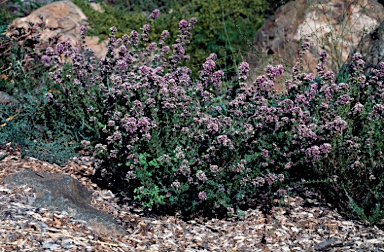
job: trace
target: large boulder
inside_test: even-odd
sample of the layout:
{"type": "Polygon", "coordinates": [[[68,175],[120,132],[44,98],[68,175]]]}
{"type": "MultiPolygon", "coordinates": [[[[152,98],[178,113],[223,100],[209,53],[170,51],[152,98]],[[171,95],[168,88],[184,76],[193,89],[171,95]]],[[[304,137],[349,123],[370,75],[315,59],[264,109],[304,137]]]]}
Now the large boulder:
{"type": "Polygon", "coordinates": [[[309,52],[304,56],[304,69],[309,72],[315,72],[320,52],[325,49],[329,53],[328,64],[328,70],[338,71],[353,50],[359,43],[363,36],[377,28],[384,19],[384,7],[375,0],[318,0],[314,1],[300,0],[291,1],[277,9],[275,14],[267,19],[267,20],[255,35],[253,43],[254,51],[247,56],[247,60],[254,69],[253,75],[264,74],[264,69],[267,64],[283,64],[289,72],[296,61],[302,42],[310,42],[312,46],[309,52]]]}
{"type": "MultiPolygon", "coordinates": [[[[64,1],[54,2],[44,6],[34,11],[29,15],[25,17],[16,19],[10,24],[8,35],[12,31],[10,28],[24,28],[27,30],[31,23],[38,24],[43,23],[45,28],[40,35],[40,39],[43,44],[57,37],[59,42],[63,42],[70,40],[73,45],[81,45],[82,41],[80,34],[80,27],[83,25],[87,25],[87,18],[80,8],[76,6],[73,2],[66,0],[64,1]]],[[[107,51],[107,42],[98,43],[99,39],[96,37],[91,37],[87,36],[85,39],[87,46],[93,50],[97,58],[100,58],[106,55],[107,51]]]]}
{"type": "Polygon", "coordinates": [[[354,52],[359,52],[362,56],[365,63],[365,72],[366,74],[370,73],[373,69],[377,68],[380,62],[384,61],[384,20],[377,28],[370,33],[363,37],[362,39],[356,47],[354,51],[350,54],[347,60],[344,64],[345,67],[348,67],[351,63],[354,52]]]}

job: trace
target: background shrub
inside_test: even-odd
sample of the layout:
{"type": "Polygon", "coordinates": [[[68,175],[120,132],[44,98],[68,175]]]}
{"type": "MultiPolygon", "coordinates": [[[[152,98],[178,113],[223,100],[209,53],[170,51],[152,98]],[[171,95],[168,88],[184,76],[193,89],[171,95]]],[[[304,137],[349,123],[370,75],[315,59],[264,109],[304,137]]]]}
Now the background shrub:
{"type": "Polygon", "coordinates": [[[170,34],[169,41],[173,41],[177,38],[178,31],[177,22],[182,19],[189,19],[193,17],[197,18],[198,22],[198,26],[193,33],[191,43],[185,48],[189,53],[191,61],[186,64],[198,77],[198,72],[205,59],[211,53],[215,53],[218,57],[217,63],[219,68],[224,71],[228,80],[236,75],[236,70],[237,66],[242,60],[242,55],[249,50],[253,40],[253,36],[265,20],[266,13],[277,6],[276,2],[271,1],[259,0],[255,1],[247,0],[236,1],[232,0],[225,0],[205,1],[201,0],[191,1],[151,1],[143,6],[140,1],[118,1],[106,2],[102,5],[105,12],[101,13],[95,11],[89,7],[89,3],[82,0],[74,0],[75,4],[82,8],[89,20],[90,26],[89,35],[96,35],[103,39],[108,38],[109,28],[115,25],[118,31],[117,37],[121,37],[124,34],[128,34],[133,30],[138,30],[145,21],[147,16],[155,8],[149,9],[155,6],[164,13],[152,24],[152,32],[150,35],[150,39],[158,38],[163,30],[169,30],[170,34]]]}

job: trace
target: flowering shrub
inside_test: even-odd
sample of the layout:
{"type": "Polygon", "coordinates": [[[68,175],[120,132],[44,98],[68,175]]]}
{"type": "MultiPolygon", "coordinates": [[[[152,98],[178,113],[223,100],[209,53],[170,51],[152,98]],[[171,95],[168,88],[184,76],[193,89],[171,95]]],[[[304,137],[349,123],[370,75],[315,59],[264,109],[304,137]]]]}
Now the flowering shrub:
{"type": "MultiPolygon", "coordinates": [[[[384,75],[384,63],[380,63],[378,68],[369,76],[364,75],[364,62],[360,54],[356,53],[347,74],[342,79],[348,80],[348,83],[336,83],[335,73],[328,71],[324,68],[327,58],[327,54],[324,50],[320,55],[320,61],[317,67],[318,76],[315,81],[313,74],[300,73],[300,64],[296,65],[292,71],[293,79],[287,82],[287,92],[284,99],[290,98],[292,111],[301,116],[298,121],[290,121],[294,123],[299,122],[296,126],[297,134],[293,133],[292,145],[290,146],[291,152],[287,153],[288,161],[292,158],[297,159],[297,153],[306,157],[301,170],[292,169],[290,163],[290,176],[301,177],[315,182],[324,181],[318,185],[326,198],[348,216],[375,223],[379,222],[383,217],[383,192],[382,185],[384,162],[384,157],[382,151],[384,146],[383,127],[383,105],[384,89],[382,82],[384,75]]],[[[310,44],[304,43],[302,48],[307,50],[310,44]]]]}
{"type": "MultiPolygon", "coordinates": [[[[196,19],[179,21],[180,32],[175,44],[170,47],[163,42],[170,34],[164,30],[157,44],[149,41],[150,22],[143,26],[140,33],[134,31],[120,38],[115,38],[116,28],[111,28],[108,56],[97,62],[90,51],[83,52],[69,43],[57,44],[56,49],[48,48],[43,60],[55,67],[50,76],[61,93],[47,93],[46,98],[53,108],[65,111],[83,125],[88,139],[82,141],[83,147],[92,149],[97,161],[97,177],[106,185],[112,187],[123,195],[132,196],[146,207],[179,209],[188,214],[198,210],[221,212],[229,211],[262,193],[271,192],[283,197],[287,192],[283,186],[291,182],[306,180],[310,182],[325,181],[324,189],[330,189],[334,195],[347,195],[351,199],[360,200],[362,187],[352,187],[356,183],[367,188],[376,190],[369,199],[380,203],[382,156],[383,138],[380,134],[383,125],[382,86],[383,69],[378,69],[369,81],[359,73],[362,64],[360,56],[356,55],[349,83],[335,83],[335,74],[325,70],[326,53],[321,53],[317,76],[302,72],[301,58],[310,45],[305,42],[297,63],[292,70],[292,79],[286,82],[286,91],[279,95],[274,88],[274,80],[285,71],[281,65],[267,67],[265,75],[260,76],[250,85],[247,81],[249,66],[246,62],[240,63],[238,81],[224,95],[219,89],[224,72],[216,70],[215,53],[208,56],[196,81],[191,80],[191,70],[182,65],[183,60],[189,60],[184,48],[188,43],[196,19]],[[353,178],[357,168],[361,177],[353,178]]],[[[151,21],[160,14],[156,9],[150,16],[151,21]]],[[[363,208],[372,202],[361,201],[363,208]]],[[[85,36],[85,27],[81,31],[85,36]]]]}
{"type": "Polygon", "coordinates": [[[326,134],[330,134],[336,129],[342,130],[342,134],[338,137],[332,138],[331,144],[333,149],[328,158],[314,164],[315,175],[329,179],[330,183],[323,185],[323,189],[328,190],[327,198],[350,216],[372,223],[379,223],[383,217],[383,179],[384,157],[383,153],[384,145],[383,129],[384,121],[384,108],[383,104],[384,88],[382,82],[384,75],[384,63],[379,63],[379,68],[375,70],[368,76],[364,76],[364,62],[360,54],[356,53],[353,57],[353,61],[349,69],[348,83],[333,83],[334,74],[330,72],[320,72],[329,81],[320,87],[321,97],[325,108],[324,121],[332,115],[337,115],[334,121],[325,123],[326,134]]]}
{"type": "MultiPolygon", "coordinates": [[[[111,28],[108,56],[97,62],[89,51],[83,53],[68,42],[64,44],[58,44],[56,49],[48,48],[43,60],[48,64],[53,64],[57,70],[50,72],[54,84],[62,93],[47,93],[46,99],[51,103],[53,109],[67,111],[68,115],[80,120],[89,137],[81,143],[86,147],[92,147],[97,160],[97,172],[103,180],[128,195],[134,194],[146,207],[155,207],[162,204],[172,207],[179,207],[187,211],[192,211],[201,206],[220,210],[231,206],[235,197],[242,200],[246,194],[256,192],[258,187],[278,185],[283,179],[283,175],[259,170],[250,158],[237,151],[242,142],[233,140],[241,139],[240,128],[241,122],[234,122],[231,117],[228,105],[216,101],[216,91],[223,75],[222,71],[215,71],[215,54],[210,55],[204,64],[198,83],[192,83],[190,69],[179,64],[188,57],[184,49],[196,20],[192,18],[188,23],[185,19],[179,22],[180,33],[176,42],[171,48],[163,43],[169,33],[164,30],[158,43],[149,42],[150,23],[144,25],[140,33],[133,31],[119,39],[115,39],[116,28],[111,28]]],[[[158,15],[156,11],[150,15],[150,21],[158,15]]],[[[248,133],[244,137],[253,135],[250,127],[248,133]]],[[[81,35],[86,33],[84,27],[81,35]]]]}

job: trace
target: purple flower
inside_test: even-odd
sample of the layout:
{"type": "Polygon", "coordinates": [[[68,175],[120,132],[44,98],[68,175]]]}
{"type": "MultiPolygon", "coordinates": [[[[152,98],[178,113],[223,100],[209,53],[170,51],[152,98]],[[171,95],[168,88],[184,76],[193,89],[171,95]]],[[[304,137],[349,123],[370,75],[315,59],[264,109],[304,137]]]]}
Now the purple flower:
{"type": "Polygon", "coordinates": [[[176,50],[175,51],[180,55],[184,55],[185,53],[185,51],[183,47],[179,45],[180,46],[175,47],[176,50]]]}
{"type": "Polygon", "coordinates": [[[342,133],[342,131],[346,128],[347,124],[347,122],[343,120],[340,116],[336,116],[334,120],[332,121],[327,123],[324,127],[325,128],[331,131],[331,132],[342,133]]]}
{"type": "Polygon", "coordinates": [[[304,50],[308,50],[310,47],[310,43],[308,42],[304,42],[302,45],[302,49],[304,50]]]}
{"type": "Polygon", "coordinates": [[[380,62],[378,66],[379,73],[379,77],[383,77],[384,75],[384,62],[380,62]]]}
{"type": "Polygon", "coordinates": [[[82,140],[81,143],[83,146],[83,147],[87,147],[90,146],[90,142],[86,140],[82,140]]]}
{"type": "Polygon", "coordinates": [[[115,34],[117,31],[116,27],[114,26],[110,28],[110,30],[111,34],[115,34]]]}
{"type": "Polygon", "coordinates": [[[339,86],[339,90],[341,90],[348,91],[349,89],[349,85],[345,83],[339,83],[338,86],[339,86]]]}
{"type": "Polygon", "coordinates": [[[56,45],[56,50],[58,54],[62,54],[64,52],[64,48],[63,44],[59,43],[56,45]]]}
{"type": "Polygon", "coordinates": [[[291,161],[289,162],[286,164],[285,163],[284,169],[290,169],[292,167],[293,163],[291,161]]]}
{"type": "Polygon", "coordinates": [[[349,95],[342,95],[338,98],[337,103],[344,105],[349,103],[351,99],[349,95]]]}
{"type": "Polygon", "coordinates": [[[185,156],[183,152],[181,147],[179,146],[177,146],[175,150],[176,154],[175,155],[178,159],[182,159],[186,157],[185,156]]]}
{"type": "Polygon", "coordinates": [[[199,192],[198,197],[200,200],[205,201],[207,199],[207,195],[205,191],[201,191],[203,192],[199,192]]]}
{"type": "Polygon", "coordinates": [[[278,65],[275,67],[271,65],[268,65],[266,68],[266,72],[267,76],[271,78],[273,80],[278,76],[282,75],[284,71],[284,67],[282,65],[278,65]]]}
{"type": "Polygon", "coordinates": [[[164,30],[161,35],[161,38],[160,39],[164,41],[170,34],[168,30],[164,30]]]}
{"type": "Polygon", "coordinates": [[[121,45],[119,48],[119,54],[122,54],[120,55],[125,56],[127,52],[127,49],[125,45],[121,45]]]}
{"type": "Polygon", "coordinates": [[[320,146],[320,151],[324,154],[328,154],[332,149],[332,148],[331,144],[327,143],[325,143],[320,146]]]}
{"type": "Polygon", "coordinates": [[[150,75],[152,71],[152,70],[151,68],[144,65],[140,67],[140,73],[144,75],[150,75]]]}
{"type": "Polygon", "coordinates": [[[43,55],[41,59],[44,64],[49,64],[51,61],[51,57],[47,56],[48,55],[43,55]]]}
{"type": "Polygon", "coordinates": [[[108,126],[111,127],[115,126],[115,121],[109,120],[108,122],[108,126]]]}
{"type": "Polygon", "coordinates": [[[250,68],[249,69],[249,64],[246,62],[241,62],[239,68],[239,73],[240,75],[245,74],[247,74],[248,73],[250,68]]]}
{"type": "Polygon", "coordinates": [[[131,134],[135,133],[137,129],[137,120],[133,117],[128,117],[130,116],[126,114],[121,120],[121,125],[126,131],[127,132],[131,134]]]}
{"type": "Polygon", "coordinates": [[[171,186],[175,191],[176,189],[176,191],[181,189],[181,185],[180,182],[176,181],[175,181],[173,182],[172,182],[171,186]]]}
{"type": "Polygon", "coordinates": [[[210,60],[205,61],[204,65],[203,63],[203,68],[205,72],[203,73],[207,73],[207,74],[213,71],[216,65],[214,61],[209,59],[210,60]]]}
{"type": "Polygon", "coordinates": [[[141,29],[144,33],[148,33],[150,30],[150,25],[149,24],[145,24],[141,29]]]}
{"type": "Polygon", "coordinates": [[[80,34],[81,36],[85,36],[86,34],[86,26],[82,25],[81,24],[80,30],[80,34]]]}
{"type": "Polygon", "coordinates": [[[326,60],[328,56],[327,51],[323,50],[320,54],[319,56],[321,61],[322,61],[326,60]]]}
{"type": "Polygon", "coordinates": [[[72,47],[72,44],[70,40],[69,39],[65,42],[65,46],[68,48],[72,47]]]}
{"type": "Polygon", "coordinates": [[[114,141],[119,140],[123,137],[122,136],[121,132],[117,130],[117,132],[116,130],[113,134],[113,140],[116,140],[114,141]]]}
{"type": "Polygon", "coordinates": [[[128,171],[125,177],[126,177],[126,179],[130,180],[131,179],[135,179],[136,177],[133,171],[128,171]]]}
{"type": "Polygon", "coordinates": [[[268,150],[264,149],[262,149],[261,153],[264,158],[267,159],[269,157],[269,153],[268,150]]]}
{"type": "Polygon", "coordinates": [[[169,46],[164,46],[162,49],[162,50],[164,53],[168,53],[170,50],[169,46]]]}
{"type": "Polygon", "coordinates": [[[309,103],[309,102],[305,96],[301,94],[300,94],[296,95],[295,103],[296,102],[298,104],[303,104],[308,105],[309,103]]]}
{"type": "Polygon", "coordinates": [[[156,9],[150,14],[149,18],[152,20],[154,20],[158,18],[160,14],[160,10],[156,9]]]}
{"type": "Polygon", "coordinates": [[[132,42],[133,45],[136,46],[137,46],[139,34],[136,30],[132,30],[130,34],[130,38],[132,42]]]}
{"type": "Polygon", "coordinates": [[[321,154],[321,152],[319,146],[316,146],[316,145],[306,149],[306,154],[308,158],[312,158],[314,160],[319,159],[321,154]]]}
{"type": "Polygon", "coordinates": [[[335,76],[334,72],[330,71],[326,72],[323,78],[325,79],[323,80],[329,80],[330,82],[334,82],[335,80],[335,76]]]}
{"type": "Polygon", "coordinates": [[[184,29],[188,26],[188,22],[187,21],[183,19],[183,21],[182,19],[179,23],[179,27],[180,29],[184,29]]]}
{"type": "Polygon", "coordinates": [[[217,133],[219,130],[219,126],[218,122],[216,122],[217,120],[213,121],[210,121],[207,126],[207,130],[213,134],[217,133]]]}
{"type": "Polygon", "coordinates": [[[141,128],[140,132],[148,132],[150,129],[150,125],[149,118],[145,117],[143,117],[139,119],[137,123],[137,126],[141,128]]]}
{"type": "Polygon", "coordinates": [[[320,106],[320,108],[325,110],[329,108],[329,105],[326,103],[321,103],[320,106]]]}
{"type": "Polygon", "coordinates": [[[52,56],[54,53],[54,49],[52,47],[48,47],[45,52],[46,55],[48,56],[52,56]]]}
{"type": "Polygon", "coordinates": [[[310,74],[304,74],[303,79],[311,82],[312,81],[315,79],[315,75],[312,73],[308,73],[310,74]]]}
{"type": "Polygon", "coordinates": [[[218,143],[223,145],[224,146],[229,146],[230,149],[234,149],[234,147],[231,140],[229,139],[227,135],[220,135],[217,137],[217,141],[218,143]]]}
{"type": "Polygon", "coordinates": [[[204,172],[200,170],[198,171],[197,171],[196,175],[198,179],[199,180],[203,182],[207,180],[207,178],[204,172]]]}
{"type": "Polygon", "coordinates": [[[356,62],[363,59],[361,54],[359,53],[355,53],[352,58],[352,60],[356,62]]]}
{"type": "Polygon", "coordinates": [[[151,51],[152,51],[156,50],[157,46],[157,44],[156,43],[152,43],[148,46],[148,50],[151,51]]]}
{"type": "Polygon", "coordinates": [[[45,96],[48,102],[51,102],[53,100],[53,96],[52,93],[48,92],[45,96]]]}
{"type": "Polygon", "coordinates": [[[124,60],[118,60],[117,63],[118,68],[121,70],[127,70],[127,62],[124,60]]]}
{"type": "Polygon", "coordinates": [[[263,186],[265,183],[265,179],[262,177],[255,177],[257,178],[253,180],[252,183],[254,186],[259,187],[263,186]]]}
{"type": "Polygon", "coordinates": [[[216,165],[210,165],[210,169],[212,173],[216,173],[218,170],[218,166],[216,165]]]}
{"type": "Polygon", "coordinates": [[[275,174],[271,173],[265,175],[265,180],[268,184],[270,186],[274,184],[276,182],[277,178],[275,174]]]}
{"type": "Polygon", "coordinates": [[[381,104],[375,104],[373,107],[373,113],[375,118],[379,118],[377,117],[382,116],[384,115],[384,106],[381,104]]]}

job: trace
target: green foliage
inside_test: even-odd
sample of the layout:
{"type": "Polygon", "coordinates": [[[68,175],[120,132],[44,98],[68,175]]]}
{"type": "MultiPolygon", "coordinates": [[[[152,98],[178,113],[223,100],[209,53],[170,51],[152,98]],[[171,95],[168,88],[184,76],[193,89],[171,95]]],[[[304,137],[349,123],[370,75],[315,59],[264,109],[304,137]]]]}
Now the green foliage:
{"type": "Polygon", "coordinates": [[[41,43],[39,39],[39,33],[43,27],[31,24],[27,30],[21,29],[10,29],[9,31],[12,35],[9,37],[4,36],[0,37],[0,90],[12,96],[19,101],[17,104],[1,104],[0,111],[0,143],[2,144],[11,142],[15,147],[20,147],[22,151],[22,155],[32,156],[53,163],[62,164],[70,158],[76,155],[78,148],[79,137],[81,130],[76,124],[68,121],[69,117],[65,116],[65,112],[60,110],[52,111],[47,108],[44,102],[46,93],[48,93],[47,85],[48,77],[48,68],[44,66],[41,60],[42,55],[49,44],[41,43]],[[30,37],[25,35],[30,33],[30,37]]]}
{"type": "Polygon", "coordinates": [[[46,118],[46,112],[44,104],[35,100],[37,98],[25,94],[24,102],[16,107],[8,105],[0,105],[0,144],[11,143],[13,146],[21,149],[21,155],[34,157],[42,160],[61,165],[71,158],[78,155],[76,152],[79,146],[69,132],[68,127],[71,131],[75,131],[75,129],[58,121],[51,120],[54,118],[46,118]]]}
{"type": "Polygon", "coordinates": [[[219,0],[217,1],[194,1],[189,5],[185,6],[184,16],[196,17],[198,21],[196,33],[194,31],[192,42],[188,50],[194,60],[190,66],[193,71],[197,71],[199,67],[203,63],[209,52],[217,54],[219,68],[225,71],[230,76],[236,76],[237,65],[242,61],[242,55],[249,51],[249,47],[252,42],[255,33],[265,20],[263,14],[267,9],[263,1],[249,1],[219,0]]]}
{"type": "Polygon", "coordinates": [[[127,13],[124,9],[107,5],[101,5],[105,12],[101,13],[92,9],[88,1],[79,0],[75,0],[74,3],[83,10],[84,13],[87,17],[90,26],[88,30],[88,35],[93,36],[98,36],[102,40],[107,39],[110,31],[109,30],[112,26],[116,26],[118,29],[118,36],[121,36],[125,34],[129,34],[133,29],[138,30],[143,23],[147,20],[147,16],[142,12],[133,12],[127,13]]]}
{"type": "Polygon", "coordinates": [[[47,79],[47,68],[42,63],[40,59],[44,52],[45,48],[52,44],[39,42],[39,33],[44,28],[41,26],[30,24],[30,27],[26,30],[22,28],[14,28],[9,30],[10,37],[0,37],[0,63],[1,69],[0,90],[8,93],[14,96],[19,97],[35,89],[41,88],[44,86],[47,79]],[[31,35],[26,37],[26,33],[31,35]]]}

